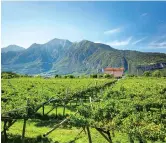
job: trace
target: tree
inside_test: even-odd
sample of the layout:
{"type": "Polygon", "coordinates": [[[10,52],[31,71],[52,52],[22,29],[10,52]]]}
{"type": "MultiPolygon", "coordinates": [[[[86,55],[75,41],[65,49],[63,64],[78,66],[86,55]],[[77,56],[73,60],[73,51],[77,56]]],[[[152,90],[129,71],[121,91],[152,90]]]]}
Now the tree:
{"type": "Polygon", "coordinates": [[[92,74],[91,73],[90,78],[97,78],[97,74],[92,74]]]}
{"type": "Polygon", "coordinates": [[[59,78],[59,75],[57,74],[56,73],[55,78],[59,78]]]}
{"type": "Polygon", "coordinates": [[[142,74],[145,76],[148,77],[152,76],[151,75],[150,71],[146,71],[142,74]]]}
{"type": "Polygon", "coordinates": [[[6,79],[16,78],[20,77],[20,75],[12,72],[2,72],[1,74],[1,78],[6,79]]]}
{"type": "Polygon", "coordinates": [[[108,74],[104,74],[104,78],[113,78],[113,75],[108,74]]]}
{"type": "Polygon", "coordinates": [[[98,74],[97,77],[99,78],[103,78],[103,74],[98,74]]]}
{"type": "Polygon", "coordinates": [[[68,78],[75,78],[74,75],[68,75],[68,78]]]}
{"type": "Polygon", "coordinates": [[[161,77],[162,75],[160,71],[158,70],[157,70],[153,72],[152,75],[154,77],[161,77]]]}

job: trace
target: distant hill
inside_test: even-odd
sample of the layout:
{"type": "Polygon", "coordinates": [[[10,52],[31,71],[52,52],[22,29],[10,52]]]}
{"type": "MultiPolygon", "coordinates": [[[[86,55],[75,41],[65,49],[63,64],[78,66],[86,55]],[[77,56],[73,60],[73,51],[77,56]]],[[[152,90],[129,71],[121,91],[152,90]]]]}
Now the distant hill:
{"type": "Polygon", "coordinates": [[[136,51],[124,50],[118,50],[111,47],[107,45],[100,43],[96,43],[89,41],[85,40],[78,42],[73,43],[67,40],[59,39],[54,39],[44,44],[32,44],[29,48],[22,51],[12,51],[6,52],[1,53],[2,59],[2,71],[12,71],[17,73],[30,74],[51,74],[49,75],[58,74],[86,74],[95,73],[108,66],[115,67],[124,67],[126,72],[134,75],[137,71],[137,65],[144,65],[152,63],[166,62],[166,54],[162,53],[145,53],[136,51]]]}
{"type": "Polygon", "coordinates": [[[20,51],[24,50],[24,48],[16,45],[10,45],[4,48],[1,48],[1,51],[2,53],[10,51],[20,51]]]}

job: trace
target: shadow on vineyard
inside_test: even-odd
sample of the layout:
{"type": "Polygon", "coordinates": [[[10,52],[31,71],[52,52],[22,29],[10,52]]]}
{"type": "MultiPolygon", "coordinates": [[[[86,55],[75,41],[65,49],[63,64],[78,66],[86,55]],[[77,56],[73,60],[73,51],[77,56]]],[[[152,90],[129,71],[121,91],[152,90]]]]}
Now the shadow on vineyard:
{"type": "MultiPolygon", "coordinates": [[[[29,121],[34,123],[34,126],[39,127],[47,127],[51,128],[55,125],[59,123],[59,122],[63,120],[61,119],[62,120],[58,119],[60,120],[56,119],[51,119],[47,120],[30,120],[32,121],[29,121]]],[[[63,124],[63,126],[61,126],[61,128],[66,129],[71,129],[71,127],[67,124],[63,124]]]]}
{"type": "MultiPolygon", "coordinates": [[[[24,143],[60,143],[58,141],[54,141],[54,142],[50,139],[46,138],[44,138],[41,136],[37,136],[36,138],[32,138],[26,137],[24,141],[26,141],[24,143]]],[[[20,135],[13,135],[9,134],[8,137],[8,143],[22,143],[22,139],[20,135]]],[[[4,136],[2,136],[1,141],[2,143],[6,143],[4,141],[4,136]]]]}
{"type": "Polygon", "coordinates": [[[52,126],[59,122],[59,120],[55,119],[43,120],[39,120],[33,119],[28,122],[32,123],[30,122],[35,123],[33,124],[37,127],[54,127],[52,126]]]}
{"type": "Polygon", "coordinates": [[[55,119],[60,120],[65,119],[63,118],[69,115],[67,114],[64,116],[61,114],[60,113],[56,115],[56,114],[47,115],[43,115],[39,113],[36,113],[34,117],[32,118],[43,120],[55,119]]]}

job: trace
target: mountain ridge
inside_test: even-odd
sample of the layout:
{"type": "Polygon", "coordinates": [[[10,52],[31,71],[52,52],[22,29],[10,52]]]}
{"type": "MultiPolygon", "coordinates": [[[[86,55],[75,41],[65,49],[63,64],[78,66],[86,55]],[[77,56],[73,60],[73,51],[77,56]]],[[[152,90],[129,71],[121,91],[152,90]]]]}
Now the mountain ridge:
{"type": "Polygon", "coordinates": [[[68,40],[55,38],[44,44],[38,44],[34,43],[28,48],[21,51],[10,51],[1,53],[2,59],[2,71],[11,71],[26,74],[42,74],[44,73],[53,75],[54,74],[88,74],[95,73],[103,68],[108,66],[115,67],[124,67],[126,71],[130,71],[131,74],[135,74],[137,66],[142,64],[146,65],[147,64],[161,62],[166,62],[166,54],[162,53],[153,53],[149,52],[147,53],[138,51],[126,50],[121,50],[115,49],[108,45],[102,43],[98,43],[92,42],[88,40],[83,40],[79,42],[71,42],[68,40]]]}
{"type": "Polygon", "coordinates": [[[20,46],[16,45],[12,44],[14,45],[9,45],[6,47],[1,48],[1,52],[15,51],[21,51],[25,49],[26,48],[24,48],[20,46]]]}

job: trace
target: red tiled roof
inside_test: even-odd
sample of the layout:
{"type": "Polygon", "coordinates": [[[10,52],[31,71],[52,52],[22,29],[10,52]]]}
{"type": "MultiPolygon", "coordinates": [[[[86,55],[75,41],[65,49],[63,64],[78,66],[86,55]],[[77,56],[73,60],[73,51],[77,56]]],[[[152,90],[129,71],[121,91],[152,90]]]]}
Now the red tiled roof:
{"type": "Polygon", "coordinates": [[[108,67],[103,70],[105,71],[124,71],[124,68],[114,68],[108,67]]]}

